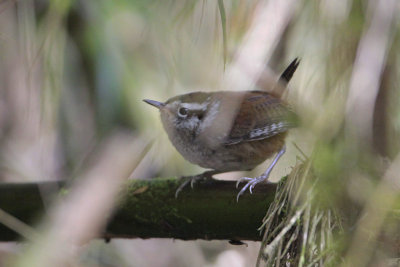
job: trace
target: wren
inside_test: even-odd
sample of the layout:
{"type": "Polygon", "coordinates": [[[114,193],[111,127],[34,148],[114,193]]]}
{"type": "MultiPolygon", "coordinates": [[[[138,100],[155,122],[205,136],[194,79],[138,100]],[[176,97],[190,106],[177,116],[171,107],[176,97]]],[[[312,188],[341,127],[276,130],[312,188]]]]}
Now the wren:
{"type": "Polygon", "coordinates": [[[163,126],[171,142],[182,156],[187,160],[204,168],[213,169],[200,175],[193,176],[179,187],[176,192],[176,196],[190,181],[192,185],[197,179],[212,178],[212,175],[225,172],[251,170],[262,162],[276,154],[271,164],[261,176],[254,178],[244,177],[237,181],[237,187],[241,181],[247,181],[246,185],[238,193],[237,200],[248,188],[251,194],[255,185],[268,179],[269,175],[276,163],[285,151],[285,139],[289,129],[297,126],[297,116],[287,103],[281,97],[283,92],[299,64],[297,57],[284,71],[277,82],[267,91],[254,90],[250,91],[233,91],[193,92],[173,97],[165,102],[144,99],[145,102],[159,109],[163,126]]]}

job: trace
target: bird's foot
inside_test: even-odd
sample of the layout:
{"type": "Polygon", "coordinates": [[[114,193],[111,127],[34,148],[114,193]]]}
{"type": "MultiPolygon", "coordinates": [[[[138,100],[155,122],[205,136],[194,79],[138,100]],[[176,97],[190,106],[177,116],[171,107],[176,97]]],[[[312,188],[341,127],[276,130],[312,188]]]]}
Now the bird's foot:
{"type": "Polygon", "coordinates": [[[274,158],[273,160],[265,172],[260,176],[254,178],[244,177],[238,180],[236,184],[237,188],[242,181],[247,181],[247,183],[240,191],[237,196],[237,203],[238,201],[240,196],[248,189],[252,195],[252,191],[255,186],[259,183],[263,181],[267,181],[270,174],[273,168],[281,156],[285,153],[286,149],[284,145],[274,158]]]}
{"type": "Polygon", "coordinates": [[[212,175],[217,173],[213,171],[212,171],[205,171],[207,172],[193,176],[191,176],[181,177],[182,180],[187,180],[183,182],[177,189],[175,193],[175,198],[177,198],[179,193],[190,183],[191,188],[193,189],[195,183],[201,180],[206,180],[213,179],[212,176],[212,175]]]}
{"type": "Polygon", "coordinates": [[[247,181],[247,184],[241,189],[237,195],[237,203],[238,201],[240,196],[245,193],[246,190],[249,189],[249,191],[252,195],[253,192],[252,191],[255,186],[255,185],[268,179],[268,175],[261,175],[261,176],[253,178],[245,177],[243,177],[237,181],[236,186],[237,189],[239,185],[242,182],[247,181]]]}

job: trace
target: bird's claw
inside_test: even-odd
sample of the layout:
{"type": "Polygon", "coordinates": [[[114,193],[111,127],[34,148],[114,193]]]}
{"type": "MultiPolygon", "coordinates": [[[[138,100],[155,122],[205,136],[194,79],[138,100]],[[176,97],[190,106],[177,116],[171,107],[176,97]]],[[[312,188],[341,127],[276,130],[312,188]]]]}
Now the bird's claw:
{"type": "Polygon", "coordinates": [[[175,198],[178,198],[178,196],[180,192],[181,191],[182,191],[185,186],[186,188],[186,186],[190,181],[191,185],[192,183],[193,178],[189,178],[188,180],[184,182],[179,186],[175,192],[175,198]]]}
{"type": "Polygon", "coordinates": [[[185,178],[189,178],[181,184],[177,189],[175,193],[175,198],[178,198],[179,193],[190,183],[190,185],[192,189],[194,188],[194,184],[199,180],[203,179],[203,177],[198,175],[190,177],[182,177],[185,178]]]}
{"type": "Polygon", "coordinates": [[[194,184],[199,180],[202,178],[200,176],[200,178],[196,176],[191,179],[190,180],[190,185],[192,189],[194,188],[194,184]]]}
{"type": "Polygon", "coordinates": [[[261,182],[267,179],[267,177],[262,176],[254,178],[244,177],[238,180],[237,184],[236,182],[237,188],[241,181],[248,181],[246,185],[240,190],[237,196],[237,203],[238,201],[240,196],[245,193],[245,192],[248,188],[251,195],[255,186],[256,185],[261,182]]]}
{"type": "Polygon", "coordinates": [[[216,173],[215,172],[211,172],[209,171],[198,175],[187,177],[182,177],[182,179],[188,178],[187,179],[187,180],[182,183],[177,189],[175,193],[175,198],[177,198],[180,192],[181,191],[190,183],[191,188],[193,189],[194,187],[194,185],[197,181],[202,180],[212,179],[212,174],[216,173]]]}
{"type": "Polygon", "coordinates": [[[254,179],[252,178],[247,177],[243,177],[239,179],[236,183],[236,188],[238,188],[239,184],[244,181],[250,181],[254,179]]]}

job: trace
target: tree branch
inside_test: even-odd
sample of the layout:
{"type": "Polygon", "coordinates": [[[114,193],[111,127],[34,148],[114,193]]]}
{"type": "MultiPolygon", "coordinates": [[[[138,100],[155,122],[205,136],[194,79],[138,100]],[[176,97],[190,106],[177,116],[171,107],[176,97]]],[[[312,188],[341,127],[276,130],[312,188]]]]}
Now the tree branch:
{"type": "MultiPolygon", "coordinates": [[[[257,229],[261,225],[263,217],[274,198],[276,188],[276,184],[263,184],[257,185],[252,195],[247,192],[237,203],[235,198],[238,191],[235,185],[235,181],[223,181],[217,180],[197,182],[193,190],[188,186],[179,195],[177,199],[174,197],[175,191],[182,181],[175,179],[154,179],[152,180],[129,180],[124,187],[121,199],[104,232],[100,237],[107,238],[171,238],[188,240],[199,239],[207,239],[261,240],[262,236],[257,229]]],[[[29,225],[33,225],[45,212],[44,204],[41,195],[43,188],[62,188],[64,184],[55,182],[43,182],[39,183],[10,184],[4,183],[0,185],[0,208],[10,214],[29,225]]],[[[11,241],[18,239],[18,234],[4,225],[0,225],[0,241],[11,241]]],[[[69,192],[64,190],[55,190],[59,192],[69,192]]]]}

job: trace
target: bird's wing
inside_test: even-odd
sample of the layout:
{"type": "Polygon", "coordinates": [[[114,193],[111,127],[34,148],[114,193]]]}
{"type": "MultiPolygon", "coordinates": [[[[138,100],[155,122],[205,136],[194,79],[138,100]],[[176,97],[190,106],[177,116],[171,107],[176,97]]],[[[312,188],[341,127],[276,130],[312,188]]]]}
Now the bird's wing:
{"type": "Polygon", "coordinates": [[[225,145],[230,145],[239,143],[265,139],[286,131],[296,126],[297,117],[293,111],[280,99],[266,92],[260,91],[253,91],[246,95],[241,104],[240,109],[235,118],[231,129],[224,142],[225,145]]]}

